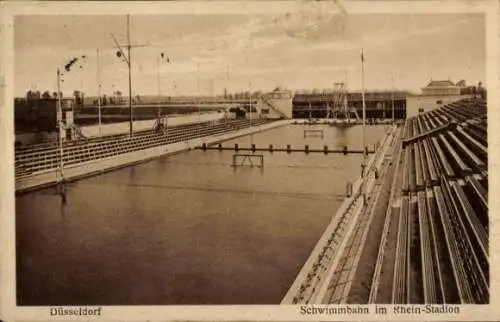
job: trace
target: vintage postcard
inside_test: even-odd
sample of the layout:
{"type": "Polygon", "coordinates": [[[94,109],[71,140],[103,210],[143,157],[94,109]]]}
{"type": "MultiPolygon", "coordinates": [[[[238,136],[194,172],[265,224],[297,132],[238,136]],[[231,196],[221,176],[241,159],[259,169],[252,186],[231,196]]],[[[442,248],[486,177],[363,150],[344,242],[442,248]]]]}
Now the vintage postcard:
{"type": "Polygon", "coordinates": [[[0,91],[2,147],[0,318],[6,321],[99,320],[108,321],[267,321],[338,320],[491,321],[500,319],[497,252],[498,236],[496,185],[499,71],[499,5],[497,1],[299,1],[0,2],[0,91]]]}

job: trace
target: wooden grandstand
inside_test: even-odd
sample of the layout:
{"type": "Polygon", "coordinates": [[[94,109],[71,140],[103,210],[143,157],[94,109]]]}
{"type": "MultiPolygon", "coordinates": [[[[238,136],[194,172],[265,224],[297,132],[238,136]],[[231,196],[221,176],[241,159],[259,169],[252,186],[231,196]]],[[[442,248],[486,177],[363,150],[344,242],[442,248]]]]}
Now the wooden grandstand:
{"type": "MultiPolygon", "coordinates": [[[[63,146],[63,160],[65,166],[87,162],[118,155],[147,149],[155,147],[212,135],[218,135],[231,132],[236,130],[250,127],[250,121],[245,119],[238,120],[227,120],[216,122],[211,121],[167,128],[164,132],[153,129],[134,133],[132,139],[128,134],[82,139],[64,142],[63,146]]],[[[18,147],[15,151],[15,170],[16,178],[55,169],[59,167],[60,158],[58,142],[51,142],[43,144],[32,145],[28,147],[18,147]]],[[[271,122],[263,119],[251,120],[251,126],[256,126],[271,122]]]]}
{"type": "Polygon", "coordinates": [[[402,187],[400,193],[401,202],[396,212],[397,216],[397,243],[394,266],[394,277],[392,297],[392,303],[457,303],[469,304],[489,302],[489,256],[488,233],[489,229],[488,206],[488,168],[486,103],[482,101],[469,99],[450,104],[406,120],[403,133],[402,166],[402,187]]]}

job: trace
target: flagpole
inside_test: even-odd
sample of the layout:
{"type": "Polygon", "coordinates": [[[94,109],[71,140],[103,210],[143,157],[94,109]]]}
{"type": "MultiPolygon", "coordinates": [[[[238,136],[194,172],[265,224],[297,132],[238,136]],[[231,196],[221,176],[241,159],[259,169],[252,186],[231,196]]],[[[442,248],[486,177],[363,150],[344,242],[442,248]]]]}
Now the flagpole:
{"type": "Polygon", "coordinates": [[[129,91],[129,103],[130,125],[130,136],[132,139],[133,135],[133,119],[132,98],[132,89],[131,68],[131,54],[130,33],[130,17],[131,16],[127,15],[127,43],[128,55],[127,59],[128,65],[128,69],[129,91]]]}
{"type": "Polygon", "coordinates": [[[201,127],[200,129],[201,119],[201,109],[200,102],[201,104],[200,95],[200,89],[199,70],[199,62],[197,62],[197,93],[198,99],[196,100],[198,104],[198,133],[201,133],[201,127]]]}
{"type": "Polygon", "coordinates": [[[365,91],[365,68],[363,50],[362,51],[361,57],[362,65],[362,97],[363,117],[362,135],[363,155],[363,162],[365,161],[366,155],[365,133],[366,113],[365,91]]]}
{"type": "Polygon", "coordinates": [[[395,119],[394,118],[394,107],[395,109],[394,104],[394,86],[393,77],[391,77],[391,81],[392,93],[392,123],[394,124],[395,119]]]}
{"type": "Polygon", "coordinates": [[[251,138],[251,144],[253,144],[254,143],[253,138],[253,132],[251,131],[252,127],[252,112],[253,114],[252,107],[252,86],[250,81],[249,86],[249,120],[250,124],[251,138]]]}
{"type": "Polygon", "coordinates": [[[63,136],[64,132],[63,113],[62,104],[61,81],[61,74],[59,68],[57,70],[57,92],[58,90],[57,97],[58,103],[57,116],[59,135],[59,146],[60,162],[59,167],[61,177],[59,181],[64,181],[64,161],[63,157],[64,153],[63,148],[63,136]]]}
{"type": "Polygon", "coordinates": [[[228,96],[230,92],[230,88],[229,73],[229,66],[226,65],[226,85],[228,94],[228,96]]]}
{"type": "Polygon", "coordinates": [[[361,56],[362,68],[362,98],[363,116],[362,135],[363,155],[362,166],[361,170],[362,184],[363,206],[367,205],[366,204],[366,189],[365,184],[366,152],[365,131],[366,113],[365,90],[365,77],[364,72],[365,72],[363,48],[362,50],[361,56]]]}
{"type": "Polygon", "coordinates": [[[99,52],[99,49],[97,49],[97,70],[98,94],[98,112],[99,132],[99,136],[102,136],[101,123],[101,91],[100,72],[99,52]]]}
{"type": "Polygon", "coordinates": [[[127,50],[127,54],[123,51],[121,47],[112,33],[111,32],[111,36],[118,50],[117,55],[119,58],[123,57],[122,59],[127,63],[128,69],[128,84],[129,92],[128,96],[129,96],[128,102],[129,108],[129,114],[130,118],[129,122],[130,132],[130,138],[134,137],[133,136],[133,118],[132,95],[132,81],[131,50],[132,47],[145,47],[145,45],[131,45],[130,36],[130,15],[126,14],[127,22],[127,44],[126,48],[127,50]]]}
{"type": "Polygon", "coordinates": [[[161,92],[160,85],[160,58],[158,57],[156,58],[157,70],[157,90],[158,98],[160,99],[161,92]]]}
{"type": "Polygon", "coordinates": [[[157,56],[156,58],[157,70],[157,87],[158,103],[157,116],[159,121],[161,113],[161,101],[160,74],[160,57],[157,56]]]}
{"type": "Polygon", "coordinates": [[[350,122],[350,113],[348,99],[348,83],[347,72],[348,71],[344,70],[344,113],[345,113],[344,117],[345,119],[347,115],[347,120],[349,124],[350,122]]]}

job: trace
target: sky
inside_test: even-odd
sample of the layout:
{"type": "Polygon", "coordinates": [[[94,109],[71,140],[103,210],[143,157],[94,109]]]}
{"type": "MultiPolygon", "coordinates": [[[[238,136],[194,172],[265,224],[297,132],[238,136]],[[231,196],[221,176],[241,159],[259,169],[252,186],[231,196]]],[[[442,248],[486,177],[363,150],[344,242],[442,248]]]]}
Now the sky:
{"type": "MultiPolygon", "coordinates": [[[[225,87],[230,92],[252,90],[268,91],[279,85],[294,90],[329,89],[339,82],[345,82],[349,90],[359,90],[362,86],[360,55],[363,49],[365,61],[365,88],[381,90],[400,89],[418,93],[431,79],[438,80],[450,79],[455,82],[464,78],[468,84],[485,83],[485,20],[483,14],[372,14],[348,15],[324,13],[313,6],[288,13],[256,15],[208,15],[130,15],[131,45],[145,45],[132,50],[132,77],[133,95],[165,95],[222,94],[225,87]]],[[[108,15],[96,16],[16,16],[14,22],[15,70],[15,96],[25,96],[26,90],[55,91],[57,87],[56,69],[63,67],[71,58],[86,55],[69,73],[65,73],[62,91],[68,96],[75,90],[83,91],[87,95],[96,95],[99,70],[102,93],[110,94],[117,89],[128,94],[128,75],[126,63],[116,56],[116,49],[111,34],[124,46],[127,40],[127,16],[108,15]],[[99,69],[97,62],[97,48],[99,48],[99,69]]]]}

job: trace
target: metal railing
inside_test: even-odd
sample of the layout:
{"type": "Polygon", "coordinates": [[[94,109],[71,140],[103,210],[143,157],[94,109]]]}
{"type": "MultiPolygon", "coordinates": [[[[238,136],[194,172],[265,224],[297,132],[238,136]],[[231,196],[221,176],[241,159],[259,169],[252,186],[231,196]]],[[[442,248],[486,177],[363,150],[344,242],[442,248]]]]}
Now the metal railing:
{"type": "MultiPolygon", "coordinates": [[[[67,166],[114,156],[121,154],[142,150],[159,146],[212,135],[222,134],[249,127],[251,123],[247,120],[230,120],[216,123],[206,122],[194,125],[189,125],[170,128],[164,133],[159,133],[155,130],[139,132],[132,138],[123,135],[117,136],[104,137],[96,139],[82,140],[71,142],[66,142],[64,145],[63,162],[67,166]]],[[[16,151],[15,157],[16,177],[20,176],[24,176],[39,172],[53,169],[58,167],[59,156],[56,144],[42,144],[16,151]]],[[[253,120],[252,126],[268,123],[268,120],[253,120]]]]}

